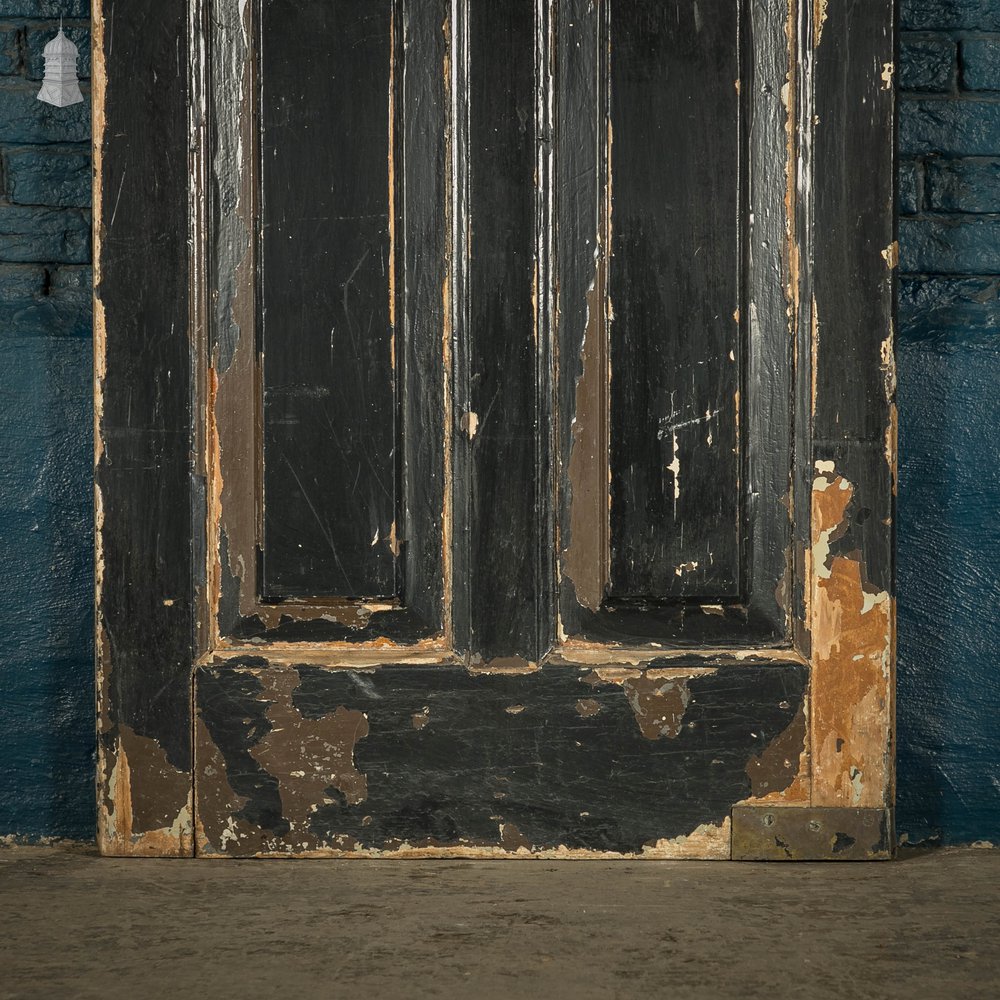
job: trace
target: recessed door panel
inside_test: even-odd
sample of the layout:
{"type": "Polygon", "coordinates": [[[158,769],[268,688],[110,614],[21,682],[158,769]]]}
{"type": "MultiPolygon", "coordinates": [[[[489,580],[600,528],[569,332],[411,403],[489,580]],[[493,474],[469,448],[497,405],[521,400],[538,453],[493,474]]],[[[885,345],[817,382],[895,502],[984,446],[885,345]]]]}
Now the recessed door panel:
{"type": "Polygon", "coordinates": [[[393,0],[335,0],[322,4],[283,0],[264,0],[260,7],[260,347],[263,358],[263,498],[262,595],[269,602],[292,596],[396,597],[400,589],[396,554],[398,491],[395,240],[395,184],[392,103],[394,61],[393,0]]]}
{"type": "MultiPolygon", "coordinates": [[[[782,588],[792,529],[786,503],[793,467],[787,406],[794,379],[787,314],[775,308],[781,249],[773,240],[774,212],[768,208],[754,231],[754,198],[764,205],[784,178],[783,165],[772,157],[757,170],[749,138],[756,116],[768,106],[749,85],[765,42],[751,33],[742,3],[605,0],[595,5],[569,0],[560,5],[557,70],[556,186],[558,465],[561,639],[623,646],[774,645],[787,641],[788,611],[782,588]],[[746,288],[752,258],[760,260],[760,278],[751,296],[746,288]]],[[[775,122],[760,122],[762,140],[775,122]]]]}
{"type": "Polygon", "coordinates": [[[609,201],[608,331],[610,359],[610,564],[607,591],[609,599],[701,596],[732,599],[741,594],[740,374],[743,350],[740,324],[742,143],[740,112],[740,4],[729,0],[611,0],[608,13],[609,134],[607,180],[609,201]]]}
{"type": "Polygon", "coordinates": [[[217,435],[216,501],[219,592],[216,632],[227,641],[412,642],[441,636],[445,628],[445,492],[447,309],[447,130],[445,4],[384,0],[336,0],[320,3],[260,0],[239,11],[220,9],[216,30],[213,98],[221,112],[216,118],[216,311],[210,432],[217,435]]]}

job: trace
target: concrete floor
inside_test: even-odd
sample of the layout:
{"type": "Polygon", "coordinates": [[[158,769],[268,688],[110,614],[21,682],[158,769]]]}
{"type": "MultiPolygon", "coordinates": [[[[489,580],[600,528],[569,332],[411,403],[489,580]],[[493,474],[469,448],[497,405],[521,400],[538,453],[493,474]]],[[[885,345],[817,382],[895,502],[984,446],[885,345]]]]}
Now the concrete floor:
{"type": "Polygon", "coordinates": [[[889,864],[763,865],[690,862],[578,862],[150,861],[101,859],[89,850],[16,847],[0,849],[0,998],[159,1000],[163,998],[473,998],[736,998],[991,998],[1000,998],[1000,850],[936,851],[889,864]]]}

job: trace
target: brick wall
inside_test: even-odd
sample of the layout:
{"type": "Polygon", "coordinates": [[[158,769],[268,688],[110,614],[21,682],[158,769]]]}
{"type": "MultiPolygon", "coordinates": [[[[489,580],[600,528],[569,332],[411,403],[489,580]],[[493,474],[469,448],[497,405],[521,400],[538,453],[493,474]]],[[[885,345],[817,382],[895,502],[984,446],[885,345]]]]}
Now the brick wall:
{"type": "Polygon", "coordinates": [[[0,372],[0,744],[0,835],[91,837],[94,824],[93,777],[91,391],[90,89],[83,83],[84,103],[61,109],[36,101],[43,71],[42,48],[56,34],[60,14],[67,34],[80,47],[80,76],[90,74],[89,0],[0,0],[0,336],[4,352],[0,372]]]}
{"type": "Polygon", "coordinates": [[[90,78],[89,3],[85,0],[70,0],[64,3],[33,0],[0,0],[0,290],[0,327],[17,330],[18,335],[34,334],[84,336],[90,333],[90,119],[88,102],[59,110],[36,100],[44,69],[42,50],[58,29],[58,14],[65,12],[64,30],[80,49],[79,71],[82,79],[90,78]]]}
{"type": "Polygon", "coordinates": [[[1000,696],[996,664],[1000,638],[1000,362],[1000,0],[901,0],[900,73],[900,227],[899,372],[901,457],[898,523],[899,612],[898,753],[898,827],[910,841],[940,840],[956,843],[987,839],[1000,843],[1000,696]]]}

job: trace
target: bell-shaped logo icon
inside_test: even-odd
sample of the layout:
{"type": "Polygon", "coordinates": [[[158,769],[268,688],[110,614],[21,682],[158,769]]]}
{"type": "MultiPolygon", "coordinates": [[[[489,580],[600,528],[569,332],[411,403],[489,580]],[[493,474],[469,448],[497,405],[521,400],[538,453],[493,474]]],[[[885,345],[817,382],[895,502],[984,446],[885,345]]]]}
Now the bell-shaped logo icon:
{"type": "Polygon", "coordinates": [[[56,37],[46,44],[43,51],[45,67],[43,84],[36,99],[58,107],[64,107],[84,101],[77,75],[78,47],[64,34],[61,25],[56,37]]]}

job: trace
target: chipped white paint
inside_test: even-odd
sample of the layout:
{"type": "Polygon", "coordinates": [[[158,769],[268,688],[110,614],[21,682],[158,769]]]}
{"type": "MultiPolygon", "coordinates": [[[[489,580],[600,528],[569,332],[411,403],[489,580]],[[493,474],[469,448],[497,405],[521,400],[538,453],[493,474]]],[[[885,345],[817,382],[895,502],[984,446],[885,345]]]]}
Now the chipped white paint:
{"type": "Polygon", "coordinates": [[[676,431],[672,432],[672,446],[673,458],[671,463],[666,467],[673,475],[674,509],[674,513],[675,519],[677,514],[677,506],[680,496],[680,477],[681,465],[680,461],[678,439],[676,431]]]}
{"type": "Polygon", "coordinates": [[[718,827],[712,824],[700,824],[689,834],[679,836],[671,840],[659,840],[654,844],[643,848],[641,856],[663,860],[680,858],[719,859],[729,859],[731,851],[731,838],[730,819],[728,815],[718,827]]]}
{"type": "Polygon", "coordinates": [[[889,605],[890,596],[885,590],[873,595],[865,590],[862,595],[863,602],[860,614],[864,615],[867,614],[877,607],[889,605]]]}
{"type": "Polygon", "coordinates": [[[224,852],[227,850],[228,844],[231,841],[238,844],[240,838],[232,815],[226,817],[226,828],[222,830],[220,837],[220,850],[224,852]]]}
{"type": "Polygon", "coordinates": [[[814,0],[814,44],[816,48],[820,45],[825,24],[828,18],[828,0],[814,0]]]}
{"type": "MultiPolygon", "coordinates": [[[[461,858],[477,860],[517,857],[550,860],[590,859],[595,860],[666,860],[688,858],[707,860],[728,860],[731,855],[731,822],[728,816],[719,825],[701,824],[689,833],[670,839],[662,839],[642,847],[641,851],[623,853],[566,847],[538,848],[521,845],[511,848],[478,844],[462,838],[454,845],[443,847],[416,845],[404,840],[390,851],[371,849],[346,850],[335,848],[304,848],[293,852],[297,858],[385,858],[402,859],[461,858]]],[[[264,847],[252,855],[257,858],[288,857],[291,851],[264,847]]],[[[510,823],[500,826],[501,836],[510,823]]],[[[210,848],[203,856],[210,857],[214,854],[210,848]]]]}
{"type": "MultiPolygon", "coordinates": [[[[819,531],[812,549],[814,570],[818,578],[830,579],[832,572],[830,564],[830,544],[833,533],[840,527],[838,523],[819,531]]],[[[845,478],[838,476],[831,479],[835,474],[835,463],[831,461],[815,461],[816,475],[813,488],[815,492],[824,492],[833,487],[841,491],[849,491],[853,488],[845,478]]]]}
{"type": "Polygon", "coordinates": [[[850,779],[852,804],[856,806],[861,803],[864,790],[863,772],[856,767],[851,769],[850,774],[850,779]]]}
{"type": "Polygon", "coordinates": [[[890,325],[890,331],[880,344],[880,365],[883,376],[885,396],[887,402],[891,402],[895,397],[897,375],[896,368],[894,345],[894,328],[890,325]]]}

